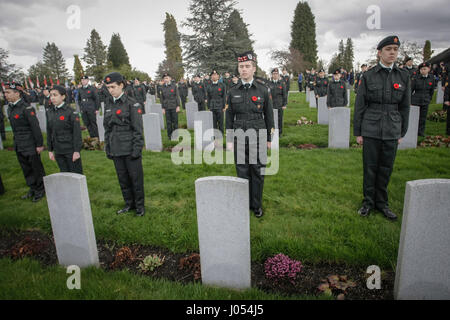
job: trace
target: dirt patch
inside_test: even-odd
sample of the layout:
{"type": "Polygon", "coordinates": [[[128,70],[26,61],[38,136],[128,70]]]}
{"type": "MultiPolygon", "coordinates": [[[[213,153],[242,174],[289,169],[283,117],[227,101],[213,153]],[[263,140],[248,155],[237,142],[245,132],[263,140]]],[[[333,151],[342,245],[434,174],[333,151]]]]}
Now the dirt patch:
{"type": "MultiPolygon", "coordinates": [[[[303,263],[302,270],[295,279],[278,281],[266,278],[264,270],[264,263],[252,262],[252,286],[268,293],[275,293],[285,295],[320,295],[324,292],[319,290],[320,286],[329,279],[337,278],[346,280],[353,285],[343,291],[341,286],[332,286],[328,292],[335,298],[342,298],[350,300],[392,300],[395,275],[394,271],[383,271],[382,276],[382,290],[368,290],[366,284],[368,275],[364,267],[347,266],[338,264],[322,263],[315,264],[303,263]]],[[[153,246],[135,245],[121,246],[111,241],[99,240],[97,244],[101,269],[109,271],[125,269],[139,275],[179,282],[184,284],[201,281],[200,258],[199,254],[195,252],[189,252],[181,254],[175,254],[166,249],[153,246]],[[146,256],[155,255],[163,259],[165,263],[151,271],[145,271],[140,266],[146,256]]],[[[57,256],[53,238],[37,230],[15,231],[0,229],[0,258],[8,257],[15,260],[27,257],[37,260],[45,266],[52,266],[57,264],[57,256]]]]}

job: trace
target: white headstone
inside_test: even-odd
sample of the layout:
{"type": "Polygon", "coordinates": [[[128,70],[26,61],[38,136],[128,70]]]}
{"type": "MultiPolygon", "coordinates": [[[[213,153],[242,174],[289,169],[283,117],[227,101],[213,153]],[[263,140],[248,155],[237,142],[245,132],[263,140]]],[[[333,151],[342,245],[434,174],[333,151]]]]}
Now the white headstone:
{"type": "Polygon", "coordinates": [[[42,132],[47,133],[47,129],[46,114],[45,110],[37,110],[36,112],[40,127],[42,132]]]}
{"type": "Polygon", "coordinates": [[[310,98],[310,90],[308,86],[306,89],[306,102],[309,102],[310,98]]]}
{"type": "Polygon", "coordinates": [[[309,104],[310,108],[317,108],[316,101],[316,99],[314,91],[310,91],[309,104]]]}
{"type": "Polygon", "coordinates": [[[99,140],[102,142],[106,141],[105,140],[105,131],[103,123],[104,117],[102,116],[97,116],[97,123],[99,136],[99,140]]]}
{"type": "Polygon", "coordinates": [[[161,133],[160,122],[160,118],[159,114],[154,113],[144,114],[143,117],[144,132],[145,140],[146,150],[157,152],[161,152],[163,149],[162,138],[161,133]]]}
{"type": "Polygon", "coordinates": [[[187,102],[195,102],[194,97],[192,93],[192,89],[190,87],[188,90],[188,97],[187,102]]]}
{"type": "Polygon", "coordinates": [[[82,175],[71,173],[59,173],[44,177],[44,182],[54,238],[59,264],[65,266],[75,265],[79,267],[99,266],[99,261],[88,191],[86,177],[82,175]]]}
{"type": "Polygon", "coordinates": [[[417,147],[418,135],[419,122],[420,114],[420,107],[415,106],[411,106],[410,111],[409,117],[408,130],[404,138],[403,138],[401,143],[399,144],[398,149],[414,149],[417,147]]]}
{"type": "Polygon", "coordinates": [[[201,151],[206,150],[214,146],[213,139],[209,140],[204,139],[205,133],[208,130],[213,130],[213,115],[211,111],[201,111],[194,114],[194,128],[195,148],[197,151],[201,151]]]}
{"type": "Polygon", "coordinates": [[[151,104],[148,111],[146,109],[146,113],[154,113],[159,114],[160,118],[160,124],[161,130],[165,130],[165,125],[163,113],[162,109],[162,105],[160,104],[151,104]]]}
{"type": "Polygon", "coordinates": [[[444,101],[444,91],[442,89],[442,83],[440,80],[438,83],[437,89],[436,104],[442,104],[444,101]]]}
{"type": "Polygon", "coordinates": [[[3,150],[4,149],[1,135],[0,136],[0,150],[3,150]]]}
{"type": "Polygon", "coordinates": [[[409,181],[406,185],[402,224],[400,238],[395,279],[394,294],[395,299],[420,300],[428,299],[435,300],[450,300],[450,294],[450,179],[431,179],[425,180],[409,181]]]}
{"type": "Polygon", "coordinates": [[[328,125],[329,121],[328,116],[327,97],[328,96],[323,96],[325,97],[319,97],[318,102],[318,124],[328,125]]]}
{"type": "Polygon", "coordinates": [[[104,116],[105,110],[105,102],[101,102],[101,115],[104,116]]]}
{"type": "Polygon", "coordinates": [[[249,189],[248,180],[231,177],[209,177],[200,179],[195,182],[196,196],[198,231],[200,252],[202,283],[204,284],[236,289],[246,289],[251,287],[250,232],[249,197],[249,189]]]}
{"type": "Polygon", "coordinates": [[[350,105],[350,93],[351,91],[348,87],[347,92],[347,98],[348,100],[347,107],[351,106],[350,105]]]}
{"type": "Polygon", "coordinates": [[[273,108],[273,114],[275,129],[279,129],[278,120],[278,116],[279,112],[278,112],[279,110],[275,108],[273,108]]]}
{"type": "Polygon", "coordinates": [[[329,109],[329,140],[328,147],[336,149],[348,149],[350,142],[350,108],[344,107],[337,107],[329,109]]]}
{"type": "Polygon", "coordinates": [[[198,104],[195,102],[189,102],[187,103],[186,104],[186,109],[187,127],[189,129],[194,129],[194,116],[197,111],[198,113],[198,104]]]}

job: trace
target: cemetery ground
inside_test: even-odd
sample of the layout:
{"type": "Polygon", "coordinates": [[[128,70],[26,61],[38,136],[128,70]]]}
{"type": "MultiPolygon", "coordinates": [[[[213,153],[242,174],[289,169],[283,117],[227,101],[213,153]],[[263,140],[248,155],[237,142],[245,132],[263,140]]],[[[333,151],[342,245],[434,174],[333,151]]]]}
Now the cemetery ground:
{"type": "MultiPolygon", "coordinates": [[[[82,290],[68,290],[66,269],[58,266],[46,199],[36,204],[19,199],[28,191],[12,145],[12,133],[8,131],[4,151],[0,151],[0,170],[7,194],[0,196],[0,299],[191,299],[195,300],[288,299],[335,299],[343,292],[346,299],[392,299],[406,182],[419,179],[450,178],[450,147],[419,147],[415,149],[399,150],[389,188],[390,207],[400,218],[395,222],[389,221],[377,212],[364,219],[357,214],[362,198],[362,149],[357,147],[355,138],[351,135],[351,148],[347,150],[328,150],[328,125],[296,125],[302,116],[317,123],[317,109],[310,109],[303,93],[292,93],[284,119],[285,127],[284,134],[280,139],[280,169],[277,175],[266,177],[263,201],[266,216],[257,220],[252,214],[250,225],[252,268],[252,290],[238,291],[202,286],[198,269],[198,239],[194,182],[200,178],[210,176],[236,176],[234,165],[174,165],[171,160],[170,149],[178,143],[167,140],[166,130],[162,133],[165,150],[161,153],[144,152],[143,160],[147,215],[140,219],[132,213],[118,217],[114,212],[123,207],[123,201],[113,164],[102,151],[82,151],[83,169],[87,179],[101,268],[83,268],[81,276],[82,290]],[[264,262],[280,252],[302,263],[302,270],[293,282],[268,280],[264,273],[264,262]],[[370,290],[366,287],[367,267],[377,265],[382,271],[382,290],[370,290]],[[152,271],[143,271],[139,266],[144,257],[155,254],[165,258],[163,265],[152,271]],[[338,276],[341,289],[334,287],[330,295],[318,290],[321,283],[333,281],[333,276],[338,276]],[[343,290],[351,282],[357,285],[343,290]]],[[[445,133],[445,122],[427,121],[426,136],[437,136],[445,133]]],[[[57,165],[49,160],[46,150],[42,156],[47,175],[59,172],[57,165]]],[[[442,109],[442,105],[431,104],[429,114],[442,109]]],[[[180,114],[180,127],[186,126],[185,114],[180,114]]],[[[353,120],[354,95],[352,91],[351,107],[353,120]]]]}

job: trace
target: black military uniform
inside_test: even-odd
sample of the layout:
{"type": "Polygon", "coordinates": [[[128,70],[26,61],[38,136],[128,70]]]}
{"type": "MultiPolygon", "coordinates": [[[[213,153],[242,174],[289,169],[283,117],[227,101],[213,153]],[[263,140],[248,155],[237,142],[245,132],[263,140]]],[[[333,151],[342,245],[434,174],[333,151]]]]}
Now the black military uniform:
{"type": "MultiPolygon", "coordinates": [[[[90,138],[98,138],[99,136],[98,130],[96,113],[100,108],[100,100],[98,96],[97,91],[93,86],[89,85],[85,87],[81,86],[78,90],[78,94],[77,99],[81,110],[83,122],[86,126],[89,132],[90,138]]],[[[86,75],[82,79],[89,79],[86,75]]]]}
{"type": "MultiPolygon", "coordinates": [[[[36,116],[36,111],[33,107],[28,105],[24,100],[21,99],[14,104],[10,102],[8,110],[9,119],[14,136],[14,147],[25,178],[26,182],[30,189],[28,193],[21,199],[33,198],[33,202],[39,201],[45,194],[43,179],[45,172],[40,156],[36,149],[43,146],[43,138],[37,117],[36,116]]],[[[9,83],[4,87],[15,90],[23,90],[19,84],[9,83]]]]}
{"type": "Polygon", "coordinates": [[[309,78],[308,76],[308,81],[307,86],[309,87],[310,91],[314,91],[315,84],[317,75],[314,73],[310,73],[309,78]]]}
{"type": "MultiPolygon", "coordinates": [[[[347,93],[345,81],[344,82],[341,78],[337,81],[333,78],[328,85],[327,92],[327,107],[329,108],[340,107],[346,107],[348,103],[347,97],[347,93]]],[[[336,70],[334,74],[340,74],[340,70],[336,70]]]]}
{"type": "Polygon", "coordinates": [[[0,99],[0,135],[1,138],[4,142],[6,139],[5,125],[4,122],[5,116],[3,112],[4,112],[3,107],[5,103],[4,101],[0,99]]]}
{"type": "MultiPolygon", "coordinates": [[[[224,134],[224,111],[226,103],[227,98],[226,93],[227,92],[225,84],[218,81],[216,83],[212,82],[210,86],[207,89],[207,93],[208,109],[212,112],[213,116],[213,128],[220,130],[224,134]]],[[[211,75],[217,73],[215,70],[211,75]]]]}
{"type": "MultiPolygon", "coordinates": [[[[359,83],[364,72],[360,71],[362,72],[358,72],[356,75],[354,87],[355,92],[357,92],[359,84],[359,83]]],[[[367,66],[368,65],[364,64],[360,66],[362,67],[360,68],[367,67],[367,66]]]]}
{"type": "Polygon", "coordinates": [[[411,78],[417,75],[418,71],[417,73],[418,70],[413,67],[409,68],[406,64],[407,62],[412,60],[412,58],[408,57],[407,57],[404,62],[405,65],[403,69],[407,71],[410,77],[411,78]]]}
{"type": "Polygon", "coordinates": [[[212,84],[212,80],[210,79],[206,79],[206,78],[203,80],[203,84],[206,90],[207,90],[208,86],[210,86],[212,84]]]}
{"type": "MultiPolygon", "coordinates": [[[[444,103],[446,102],[450,102],[450,92],[449,79],[450,75],[447,75],[446,82],[445,80],[444,86],[445,84],[444,95],[444,103]]],[[[450,135],[450,107],[444,104],[447,108],[446,109],[447,115],[446,130],[446,134],[449,135],[450,135]]]]}
{"type": "Polygon", "coordinates": [[[233,82],[231,76],[227,77],[224,77],[223,79],[223,83],[225,84],[227,92],[228,92],[228,91],[231,87],[233,84],[233,82]]]}
{"type": "MultiPolygon", "coordinates": [[[[363,136],[364,196],[363,206],[358,212],[363,216],[369,215],[371,209],[376,208],[382,212],[387,217],[394,220],[398,217],[389,210],[387,189],[394,163],[398,146],[398,140],[406,135],[408,126],[411,96],[411,87],[409,75],[406,71],[399,68],[394,64],[392,69],[386,68],[379,64],[363,74],[355,102],[354,125],[354,136],[363,136]]],[[[401,45],[397,36],[391,36],[382,40],[376,49],[380,50],[387,45],[401,45]]]]}
{"type": "MultiPolygon", "coordinates": [[[[134,96],[136,101],[141,104],[143,114],[145,114],[145,105],[147,97],[146,96],[146,90],[144,86],[145,85],[140,84],[139,85],[135,85],[132,87],[134,91],[134,96]]],[[[137,80],[139,79],[134,79],[137,80]]]]}
{"type": "MultiPolygon", "coordinates": [[[[50,99],[50,93],[48,96],[44,96],[43,99],[43,105],[46,112],[47,112],[51,109],[53,105],[50,99]]],[[[48,90],[50,90],[49,88],[48,90]]]]}
{"type": "MultiPolygon", "coordinates": [[[[80,153],[82,146],[82,139],[80,125],[80,119],[79,114],[72,109],[68,104],[64,103],[60,106],[58,106],[50,110],[47,115],[47,143],[49,152],[53,152],[61,172],[69,172],[83,174],[81,158],[74,162],[73,161],[73,154],[76,152],[80,153]]],[[[57,90],[62,94],[64,94],[64,90],[55,86],[52,90],[57,90]]]]}
{"type": "Polygon", "coordinates": [[[207,96],[206,89],[203,83],[201,82],[193,82],[192,87],[192,91],[194,98],[198,105],[198,110],[201,111],[205,111],[205,101],[207,100],[207,96]]]}
{"type": "Polygon", "coordinates": [[[188,94],[188,87],[186,82],[179,82],[178,85],[178,90],[182,106],[183,109],[186,109],[186,105],[188,94]]]}
{"type": "MultiPolygon", "coordinates": [[[[122,214],[136,208],[137,215],[142,217],[145,213],[145,200],[143,174],[142,159],[142,150],[144,145],[142,113],[142,106],[124,93],[116,99],[112,96],[110,102],[106,105],[104,118],[105,136],[105,151],[108,158],[113,160],[126,207],[116,213],[122,214]]],[[[106,76],[105,83],[110,84],[116,82],[123,83],[123,76],[115,72],[106,76]]]]}
{"type": "MultiPolygon", "coordinates": [[[[175,83],[166,84],[162,85],[161,90],[161,99],[162,107],[165,111],[166,120],[168,136],[170,140],[174,131],[178,129],[178,114],[176,110],[180,105],[180,100],[177,87],[175,83]]],[[[165,77],[169,75],[164,75],[165,77]]]]}
{"type": "MultiPolygon", "coordinates": [[[[284,80],[272,80],[269,84],[271,94],[273,103],[273,109],[278,109],[278,125],[279,135],[282,136],[283,126],[283,122],[284,112],[283,107],[286,107],[288,102],[288,94],[286,84],[284,80]]],[[[277,69],[273,69],[272,73],[276,72],[279,73],[277,69]]]]}
{"type": "MultiPolygon", "coordinates": [[[[234,153],[236,169],[238,177],[249,180],[250,209],[255,213],[257,217],[262,217],[263,213],[262,208],[262,199],[264,180],[264,176],[262,171],[266,164],[266,159],[262,159],[258,147],[260,139],[265,139],[271,142],[271,135],[274,129],[273,110],[268,88],[254,80],[251,84],[242,82],[230,88],[227,101],[228,108],[226,112],[226,126],[227,130],[234,130],[234,153]],[[247,134],[252,133],[247,130],[256,130],[257,137],[257,141],[252,141],[248,137],[240,138],[238,129],[242,129],[247,134]],[[267,134],[262,136],[259,130],[266,130],[267,134]]],[[[253,53],[247,52],[238,57],[238,62],[253,61],[256,63],[256,58],[253,53]]],[[[261,143],[266,143],[266,141],[261,141],[261,143]]]]}
{"type": "MultiPolygon", "coordinates": [[[[434,87],[435,85],[434,78],[430,73],[425,77],[420,74],[420,72],[411,78],[411,89],[412,95],[411,100],[411,104],[420,107],[420,113],[418,135],[420,136],[424,136],[426,121],[428,110],[429,105],[434,94],[434,87]]],[[[419,66],[419,70],[423,67],[430,67],[429,63],[424,62],[419,66]]]]}
{"type": "Polygon", "coordinates": [[[291,91],[290,90],[290,76],[288,73],[286,74],[281,75],[281,76],[285,83],[287,92],[291,91]]]}
{"type": "Polygon", "coordinates": [[[315,83],[314,90],[315,96],[323,97],[327,95],[329,81],[328,78],[324,77],[323,78],[317,77],[315,83]]]}

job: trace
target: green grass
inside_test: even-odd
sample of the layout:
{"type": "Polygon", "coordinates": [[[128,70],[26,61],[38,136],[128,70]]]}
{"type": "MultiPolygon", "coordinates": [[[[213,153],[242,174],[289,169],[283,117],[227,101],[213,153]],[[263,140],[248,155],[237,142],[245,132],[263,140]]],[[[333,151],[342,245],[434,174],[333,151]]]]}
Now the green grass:
{"type": "MultiPolygon", "coordinates": [[[[450,178],[450,149],[431,148],[399,151],[389,187],[390,206],[399,216],[398,222],[391,222],[378,213],[365,218],[358,217],[357,212],[362,200],[362,149],[334,150],[323,148],[310,151],[282,148],[280,154],[280,169],[278,175],[266,177],[263,202],[266,214],[260,221],[251,215],[251,252],[253,261],[263,261],[270,256],[281,252],[304,262],[334,262],[366,267],[375,264],[384,269],[395,270],[401,225],[406,181],[434,178],[450,178]]],[[[104,153],[99,151],[82,151],[84,172],[87,178],[95,230],[97,239],[113,240],[121,244],[148,244],[165,247],[174,252],[198,251],[198,243],[194,184],[196,179],[208,176],[236,176],[234,165],[188,165],[176,166],[172,164],[170,153],[144,153],[143,159],[147,214],[144,218],[136,218],[129,215],[116,217],[115,211],[123,206],[123,200],[112,161],[107,160],[104,153]]],[[[20,200],[20,196],[28,191],[14,152],[0,151],[0,172],[8,193],[0,197],[0,227],[22,229],[37,228],[51,234],[51,227],[46,200],[36,204],[20,200]]],[[[311,143],[326,148],[328,141],[328,126],[294,126],[301,115],[317,122],[317,111],[310,109],[306,103],[304,93],[290,94],[290,102],[285,113],[285,126],[284,135],[280,140],[280,145],[311,143]]],[[[4,260],[0,264],[1,275],[14,268],[13,277],[20,277],[25,268],[31,268],[33,275],[45,281],[46,271],[29,262],[12,263],[4,260]]],[[[107,278],[112,282],[121,280],[120,289],[132,291],[137,281],[125,272],[109,274],[99,270],[91,270],[87,272],[95,279],[107,278]]],[[[444,135],[446,124],[427,121],[426,135],[444,135]]],[[[172,289],[160,294],[175,299],[183,299],[190,296],[179,291],[177,284],[165,284],[172,289]]],[[[59,172],[56,164],[48,159],[48,152],[44,152],[42,156],[47,175],[59,172]]],[[[45,284],[39,285],[35,292],[44,291],[43,297],[51,297],[56,285],[50,281],[47,294],[45,284]]],[[[24,289],[15,289],[7,283],[6,288],[11,297],[22,296],[24,289]]],[[[208,294],[208,289],[193,285],[192,290],[198,293],[197,298],[208,294]]],[[[169,142],[164,131],[163,136],[165,147],[172,146],[177,143],[169,142]]],[[[429,112],[441,109],[441,105],[431,104],[429,112]]],[[[5,147],[11,146],[12,136],[9,131],[5,147]]],[[[180,114],[180,124],[186,124],[185,115],[180,114]]],[[[215,297],[226,299],[228,294],[218,293],[215,297]]],[[[149,287],[159,282],[149,281],[149,287]]],[[[353,107],[354,97],[353,91],[351,101],[353,107]]],[[[82,298],[91,298],[88,293],[82,298]]],[[[351,143],[356,143],[353,135],[351,143]]]]}

